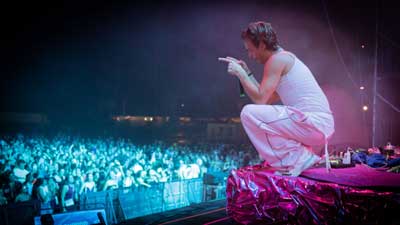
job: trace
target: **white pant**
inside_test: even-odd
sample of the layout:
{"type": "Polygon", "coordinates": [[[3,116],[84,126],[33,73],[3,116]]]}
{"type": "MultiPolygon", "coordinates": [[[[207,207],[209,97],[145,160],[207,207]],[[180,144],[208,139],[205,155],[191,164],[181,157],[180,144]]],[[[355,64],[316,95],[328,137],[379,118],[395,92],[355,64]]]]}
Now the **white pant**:
{"type": "Polygon", "coordinates": [[[277,168],[291,169],[298,165],[303,165],[306,161],[315,156],[310,146],[327,144],[327,140],[334,133],[334,127],[333,116],[328,113],[318,113],[302,112],[294,107],[279,105],[259,105],[251,104],[246,106],[242,109],[241,116],[241,122],[248,136],[261,157],[271,166],[277,168]]]}

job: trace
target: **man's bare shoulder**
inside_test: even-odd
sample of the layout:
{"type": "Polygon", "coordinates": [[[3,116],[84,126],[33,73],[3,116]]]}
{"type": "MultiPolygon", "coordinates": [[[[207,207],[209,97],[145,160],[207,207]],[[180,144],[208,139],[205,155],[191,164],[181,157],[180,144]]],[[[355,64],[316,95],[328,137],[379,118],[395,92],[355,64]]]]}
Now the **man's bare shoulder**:
{"type": "Polygon", "coordinates": [[[270,63],[289,63],[294,62],[294,57],[295,57],[293,53],[286,51],[281,51],[283,52],[279,52],[271,56],[269,60],[267,60],[272,62],[270,63]]]}
{"type": "Polygon", "coordinates": [[[265,66],[272,67],[283,67],[283,73],[285,73],[294,65],[295,57],[293,53],[284,51],[286,52],[279,52],[271,56],[268,60],[265,66]]]}

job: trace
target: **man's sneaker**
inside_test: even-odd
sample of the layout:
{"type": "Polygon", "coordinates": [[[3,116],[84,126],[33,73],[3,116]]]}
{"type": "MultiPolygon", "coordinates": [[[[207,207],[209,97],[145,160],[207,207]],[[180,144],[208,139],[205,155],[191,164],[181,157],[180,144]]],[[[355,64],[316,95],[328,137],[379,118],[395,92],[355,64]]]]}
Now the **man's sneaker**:
{"type": "Polygon", "coordinates": [[[304,170],[306,170],[314,165],[320,161],[321,161],[321,158],[318,156],[314,154],[311,154],[311,157],[301,165],[295,165],[293,170],[291,172],[291,176],[295,176],[296,177],[300,175],[304,170]]]}
{"type": "Polygon", "coordinates": [[[293,169],[289,170],[279,170],[275,171],[275,175],[290,176],[295,177],[299,176],[302,172],[308,169],[321,162],[321,157],[318,156],[314,154],[310,154],[312,155],[303,163],[299,164],[293,166],[293,169]]]}

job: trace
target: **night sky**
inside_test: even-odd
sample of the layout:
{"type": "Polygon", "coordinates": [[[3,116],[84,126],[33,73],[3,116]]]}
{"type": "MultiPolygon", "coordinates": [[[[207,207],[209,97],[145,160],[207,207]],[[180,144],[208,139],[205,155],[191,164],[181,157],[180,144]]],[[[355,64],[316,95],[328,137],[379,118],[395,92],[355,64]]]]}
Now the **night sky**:
{"type": "Polygon", "coordinates": [[[1,101],[3,112],[30,112],[47,114],[49,118],[70,117],[76,119],[91,117],[100,118],[123,114],[144,115],[238,116],[242,105],[251,101],[247,99],[240,99],[237,80],[226,73],[226,65],[217,61],[217,57],[230,55],[245,60],[260,80],[262,66],[248,59],[239,34],[250,22],[262,20],[271,22],[277,33],[283,48],[293,52],[308,65],[323,88],[335,88],[343,90],[358,101],[357,85],[365,85],[369,92],[373,72],[376,11],[378,11],[379,39],[379,71],[383,78],[380,85],[388,99],[399,106],[398,86],[399,82],[400,37],[398,28],[399,10],[392,2],[380,0],[376,9],[376,2],[360,1],[314,1],[247,1],[243,3],[236,1],[224,1],[216,3],[205,1],[191,3],[167,1],[146,3],[122,3],[118,1],[74,1],[45,3],[19,2],[1,7],[1,27],[2,33],[0,42],[1,101]],[[326,6],[335,37],[344,60],[344,66],[334,45],[323,2],[326,6]]]}

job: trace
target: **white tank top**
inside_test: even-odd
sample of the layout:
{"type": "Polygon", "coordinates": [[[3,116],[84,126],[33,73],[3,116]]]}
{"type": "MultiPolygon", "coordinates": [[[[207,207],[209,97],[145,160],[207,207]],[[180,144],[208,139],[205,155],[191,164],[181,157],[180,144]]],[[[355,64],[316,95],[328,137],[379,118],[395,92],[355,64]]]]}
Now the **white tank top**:
{"type": "Polygon", "coordinates": [[[311,123],[325,135],[325,152],[326,170],[329,171],[331,167],[329,159],[328,144],[328,139],[334,134],[334,119],[327,99],[325,95],[307,66],[293,54],[289,52],[284,51],[281,53],[286,53],[294,57],[294,63],[291,69],[286,74],[282,76],[277,86],[276,91],[280,97],[281,101],[285,105],[294,107],[307,114],[311,123]]]}
{"type": "Polygon", "coordinates": [[[294,59],[294,63],[291,69],[284,75],[282,75],[277,87],[276,91],[280,97],[281,100],[284,105],[295,107],[303,112],[319,112],[332,114],[328,101],[325,95],[315,79],[313,75],[307,66],[293,54],[289,52],[284,51],[277,54],[286,53],[291,55],[294,59]]]}

